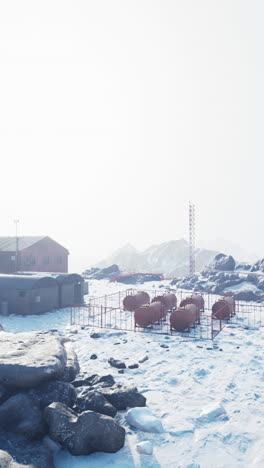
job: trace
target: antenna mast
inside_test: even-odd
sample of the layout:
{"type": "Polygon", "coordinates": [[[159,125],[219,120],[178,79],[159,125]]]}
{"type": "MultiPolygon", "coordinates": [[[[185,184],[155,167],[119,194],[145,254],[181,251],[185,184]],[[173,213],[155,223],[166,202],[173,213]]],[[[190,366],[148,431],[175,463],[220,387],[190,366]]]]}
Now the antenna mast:
{"type": "Polygon", "coordinates": [[[192,275],[195,273],[195,205],[191,202],[189,202],[189,274],[192,275]]]}

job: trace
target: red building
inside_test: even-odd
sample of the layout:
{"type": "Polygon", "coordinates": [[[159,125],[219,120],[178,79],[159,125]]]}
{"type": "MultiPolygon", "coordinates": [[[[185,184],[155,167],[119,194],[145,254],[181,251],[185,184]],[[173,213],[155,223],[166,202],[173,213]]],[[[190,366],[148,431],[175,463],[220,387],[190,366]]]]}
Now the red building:
{"type": "Polygon", "coordinates": [[[69,253],[67,249],[49,237],[48,236],[36,237],[27,236],[25,237],[0,237],[0,273],[13,273],[17,271],[53,272],[66,273],[68,272],[68,257],[69,253]]]}

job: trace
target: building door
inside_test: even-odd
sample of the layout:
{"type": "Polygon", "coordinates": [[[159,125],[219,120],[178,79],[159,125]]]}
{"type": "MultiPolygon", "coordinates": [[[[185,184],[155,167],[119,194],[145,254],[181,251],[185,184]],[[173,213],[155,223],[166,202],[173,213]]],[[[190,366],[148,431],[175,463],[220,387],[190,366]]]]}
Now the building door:
{"type": "Polygon", "coordinates": [[[74,305],[79,305],[83,302],[82,301],[81,284],[80,283],[76,283],[74,286],[74,305]]]}

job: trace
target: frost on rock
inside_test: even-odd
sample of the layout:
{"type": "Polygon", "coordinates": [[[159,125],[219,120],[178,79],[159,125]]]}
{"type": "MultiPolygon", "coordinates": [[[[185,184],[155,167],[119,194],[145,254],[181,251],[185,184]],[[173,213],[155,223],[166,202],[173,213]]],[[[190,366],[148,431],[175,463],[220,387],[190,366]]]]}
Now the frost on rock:
{"type": "Polygon", "coordinates": [[[165,431],[160,420],[147,408],[132,408],[127,412],[126,419],[129,424],[133,427],[145,432],[161,433],[165,431]]]}
{"type": "Polygon", "coordinates": [[[149,441],[143,441],[137,444],[137,449],[138,453],[142,454],[151,455],[152,455],[153,451],[153,444],[149,441]]]}
{"type": "Polygon", "coordinates": [[[222,403],[212,403],[203,409],[200,415],[200,420],[209,421],[213,421],[217,419],[227,419],[228,417],[227,413],[225,409],[221,404],[222,403]]]}

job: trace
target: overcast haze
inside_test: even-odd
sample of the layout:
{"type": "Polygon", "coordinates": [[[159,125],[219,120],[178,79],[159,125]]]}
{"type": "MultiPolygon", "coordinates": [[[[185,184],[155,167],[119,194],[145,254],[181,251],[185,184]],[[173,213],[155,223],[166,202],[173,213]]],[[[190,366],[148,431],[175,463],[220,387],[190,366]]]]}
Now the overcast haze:
{"type": "Polygon", "coordinates": [[[172,239],[187,237],[188,201],[193,200],[197,209],[197,237],[204,243],[223,237],[247,252],[263,256],[263,118],[264,112],[263,1],[142,0],[28,1],[0,1],[0,72],[1,235],[14,235],[14,218],[20,218],[19,235],[49,235],[70,249],[70,268],[78,270],[106,256],[115,249],[129,242],[140,248],[172,239]]]}

